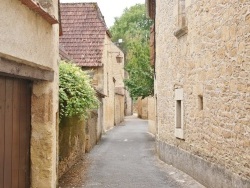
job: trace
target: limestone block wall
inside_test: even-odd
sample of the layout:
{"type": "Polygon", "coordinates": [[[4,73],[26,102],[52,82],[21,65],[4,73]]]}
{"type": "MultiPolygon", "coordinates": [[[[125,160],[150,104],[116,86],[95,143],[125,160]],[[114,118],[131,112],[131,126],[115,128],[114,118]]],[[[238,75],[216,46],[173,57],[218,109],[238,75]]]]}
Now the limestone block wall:
{"type": "Polygon", "coordinates": [[[112,44],[110,50],[110,52],[112,60],[112,68],[113,66],[112,74],[115,81],[115,105],[115,125],[119,124],[119,123],[124,121],[125,107],[125,98],[124,79],[125,75],[124,68],[124,55],[122,51],[114,44],[112,44]],[[118,62],[116,58],[118,56],[122,57],[122,58],[121,62],[118,62]]]}
{"type": "Polygon", "coordinates": [[[86,152],[90,152],[92,148],[96,145],[97,141],[97,130],[98,118],[98,114],[97,110],[91,110],[89,116],[85,121],[85,131],[86,135],[85,150],[86,152]]]}
{"type": "Polygon", "coordinates": [[[156,130],[157,132],[156,125],[156,118],[155,107],[156,109],[155,104],[155,98],[153,97],[148,97],[148,108],[147,106],[148,110],[148,130],[151,134],[156,135],[156,130]]]}
{"type": "Polygon", "coordinates": [[[79,116],[76,116],[68,118],[63,118],[60,123],[59,128],[59,156],[58,175],[58,179],[66,172],[70,169],[72,165],[76,163],[83,155],[85,152],[85,141],[86,135],[85,130],[86,124],[83,118],[79,116]]]}
{"type": "MultiPolygon", "coordinates": [[[[104,88],[104,93],[106,96],[103,100],[103,111],[104,117],[103,121],[104,123],[103,125],[104,129],[102,130],[106,131],[114,127],[115,123],[115,96],[116,88],[118,88],[122,90],[124,90],[123,77],[124,79],[124,72],[123,68],[124,62],[124,55],[122,51],[114,44],[112,42],[108,35],[107,37],[106,35],[105,41],[105,45],[103,53],[104,78],[103,86],[104,88]],[[122,62],[118,64],[116,58],[117,55],[119,55],[123,57],[123,58],[122,62]]],[[[122,91],[120,94],[124,95],[124,91],[122,91]]],[[[123,110],[122,108],[124,114],[124,105],[122,105],[123,110]]]]}
{"type": "Polygon", "coordinates": [[[125,110],[125,114],[126,116],[130,116],[133,115],[133,101],[131,97],[130,96],[129,92],[126,90],[125,91],[125,108],[124,106],[125,110]]]}
{"type": "Polygon", "coordinates": [[[103,52],[103,58],[102,63],[103,61],[104,71],[103,76],[104,80],[103,85],[105,97],[103,100],[103,116],[104,114],[103,123],[103,130],[106,131],[114,127],[114,122],[114,83],[115,85],[112,75],[113,68],[112,67],[111,57],[109,53],[108,52],[112,50],[110,48],[111,42],[110,38],[106,35],[105,40],[105,44],[103,52]]]}
{"type": "Polygon", "coordinates": [[[178,28],[178,0],[172,0],[167,2],[162,0],[156,0],[156,66],[156,85],[157,105],[158,139],[162,142],[175,146],[202,158],[208,161],[224,167],[228,170],[245,178],[250,178],[250,94],[250,1],[244,0],[220,0],[216,1],[212,0],[186,0],[186,17],[188,33],[178,39],[174,35],[178,28]],[[175,133],[175,124],[176,94],[175,92],[178,88],[183,90],[183,139],[176,138],[175,133]]]}
{"type": "MultiPolygon", "coordinates": [[[[129,92],[125,87],[125,114],[126,116],[130,116],[133,115],[133,101],[131,97],[130,98],[130,94],[129,92]]],[[[129,76],[127,72],[125,70],[124,74],[124,78],[127,79],[129,76]]]]}
{"type": "MultiPolygon", "coordinates": [[[[46,71],[53,73],[50,81],[44,81],[41,79],[36,79],[33,83],[32,87],[31,122],[31,163],[31,187],[56,187],[57,177],[57,143],[58,139],[57,128],[58,123],[57,119],[58,105],[58,70],[59,48],[59,29],[58,24],[52,25],[39,15],[21,3],[21,1],[16,0],[14,1],[1,1],[0,23],[0,57],[15,61],[18,65],[23,65],[34,68],[33,70],[46,71]]],[[[53,7],[50,13],[58,20],[58,0],[54,0],[50,3],[53,7]]],[[[16,67],[12,67],[11,70],[15,72],[16,67]]],[[[26,72],[29,76],[33,74],[30,72],[26,72]]],[[[28,79],[32,80],[34,78],[30,77],[28,79]]]]}
{"type": "MultiPolygon", "coordinates": [[[[84,71],[87,71],[91,78],[92,83],[91,83],[94,88],[98,91],[97,95],[99,100],[99,106],[97,110],[97,116],[98,116],[95,124],[96,130],[96,136],[95,140],[98,141],[102,138],[101,137],[103,130],[104,125],[103,124],[104,115],[103,112],[103,98],[102,98],[105,92],[107,92],[107,85],[105,81],[106,76],[104,76],[104,64],[103,66],[97,67],[83,67],[84,71]]],[[[87,125],[88,127],[88,124],[87,125]]]]}
{"type": "Polygon", "coordinates": [[[146,119],[148,119],[148,98],[143,98],[145,99],[139,98],[137,101],[137,106],[136,104],[137,109],[137,113],[139,118],[146,119]]]}
{"type": "Polygon", "coordinates": [[[93,73],[92,84],[99,92],[104,93],[104,70],[103,66],[101,67],[89,67],[88,69],[86,68],[83,69],[87,69],[87,70],[92,72],[93,73]]]}
{"type": "Polygon", "coordinates": [[[98,113],[97,128],[97,142],[100,140],[103,132],[103,99],[101,98],[99,98],[100,104],[99,102],[99,107],[97,111],[98,113]]]}
{"type": "Polygon", "coordinates": [[[118,124],[124,121],[124,103],[125,105],[124,100],[124,95],[122,95],[116,94],[115,97],[115,125],[119,125],[118,124]]]}

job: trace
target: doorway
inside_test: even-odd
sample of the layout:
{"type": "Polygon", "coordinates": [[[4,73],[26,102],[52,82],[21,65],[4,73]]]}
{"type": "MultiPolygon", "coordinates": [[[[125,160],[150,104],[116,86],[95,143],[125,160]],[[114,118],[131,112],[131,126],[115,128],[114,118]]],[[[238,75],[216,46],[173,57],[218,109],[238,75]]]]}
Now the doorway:
{"type": "Polygon", "coordinates": [[[23,188],[30,187],[30,147],[31,125],[31,82],[27,80],[20,79],[0,76],[0,187],[7,188],[12,188],[16,187],[23,188]]]}

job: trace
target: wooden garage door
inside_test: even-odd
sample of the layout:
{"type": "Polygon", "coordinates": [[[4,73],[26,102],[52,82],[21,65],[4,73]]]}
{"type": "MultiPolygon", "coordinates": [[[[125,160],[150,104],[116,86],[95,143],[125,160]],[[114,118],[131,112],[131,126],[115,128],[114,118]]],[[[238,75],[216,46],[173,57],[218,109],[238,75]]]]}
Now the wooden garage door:
{"type": "Polygon", "coordinates": [[[15,79],[7,77],[0,76],[0,188],[22,188],[29,187],[30,183],[30,154],[29,150],[30,146],[30,131],[31,111],[31,93],[30,82],[25,80],[19,79],[15,79]]]}

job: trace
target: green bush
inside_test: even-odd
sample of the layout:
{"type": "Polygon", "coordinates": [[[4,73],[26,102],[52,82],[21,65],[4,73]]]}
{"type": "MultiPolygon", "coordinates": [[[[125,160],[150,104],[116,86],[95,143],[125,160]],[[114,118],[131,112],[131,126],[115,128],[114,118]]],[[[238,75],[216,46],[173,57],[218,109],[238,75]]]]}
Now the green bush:
{"type": "Polygon", "coordinates": [[[90,109],[93,109],[98,107],[98,99],[97,99],[95,90],[93,88],[90,83],[90,79],[88,75],[78,67],[74,64],[61,61],[59,67],[59,102],[60,120],[64,117],[71,117],[77,115],[83,115],[85,118],[88,113],[86,112],[90,109]]]}

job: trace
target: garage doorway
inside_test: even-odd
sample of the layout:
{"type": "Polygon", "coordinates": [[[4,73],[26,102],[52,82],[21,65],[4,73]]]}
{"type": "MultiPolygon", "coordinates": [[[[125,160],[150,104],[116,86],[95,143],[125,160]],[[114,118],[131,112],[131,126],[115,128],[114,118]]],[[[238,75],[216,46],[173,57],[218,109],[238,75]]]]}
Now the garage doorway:
{"type": "Polygon", "coordinates": [[[22,188],[30,187],[30,147],[31,125],[31,82],[26,80],[0,76],[0,187],[7,188],[13,188],[17,187],[22,188]]]}

